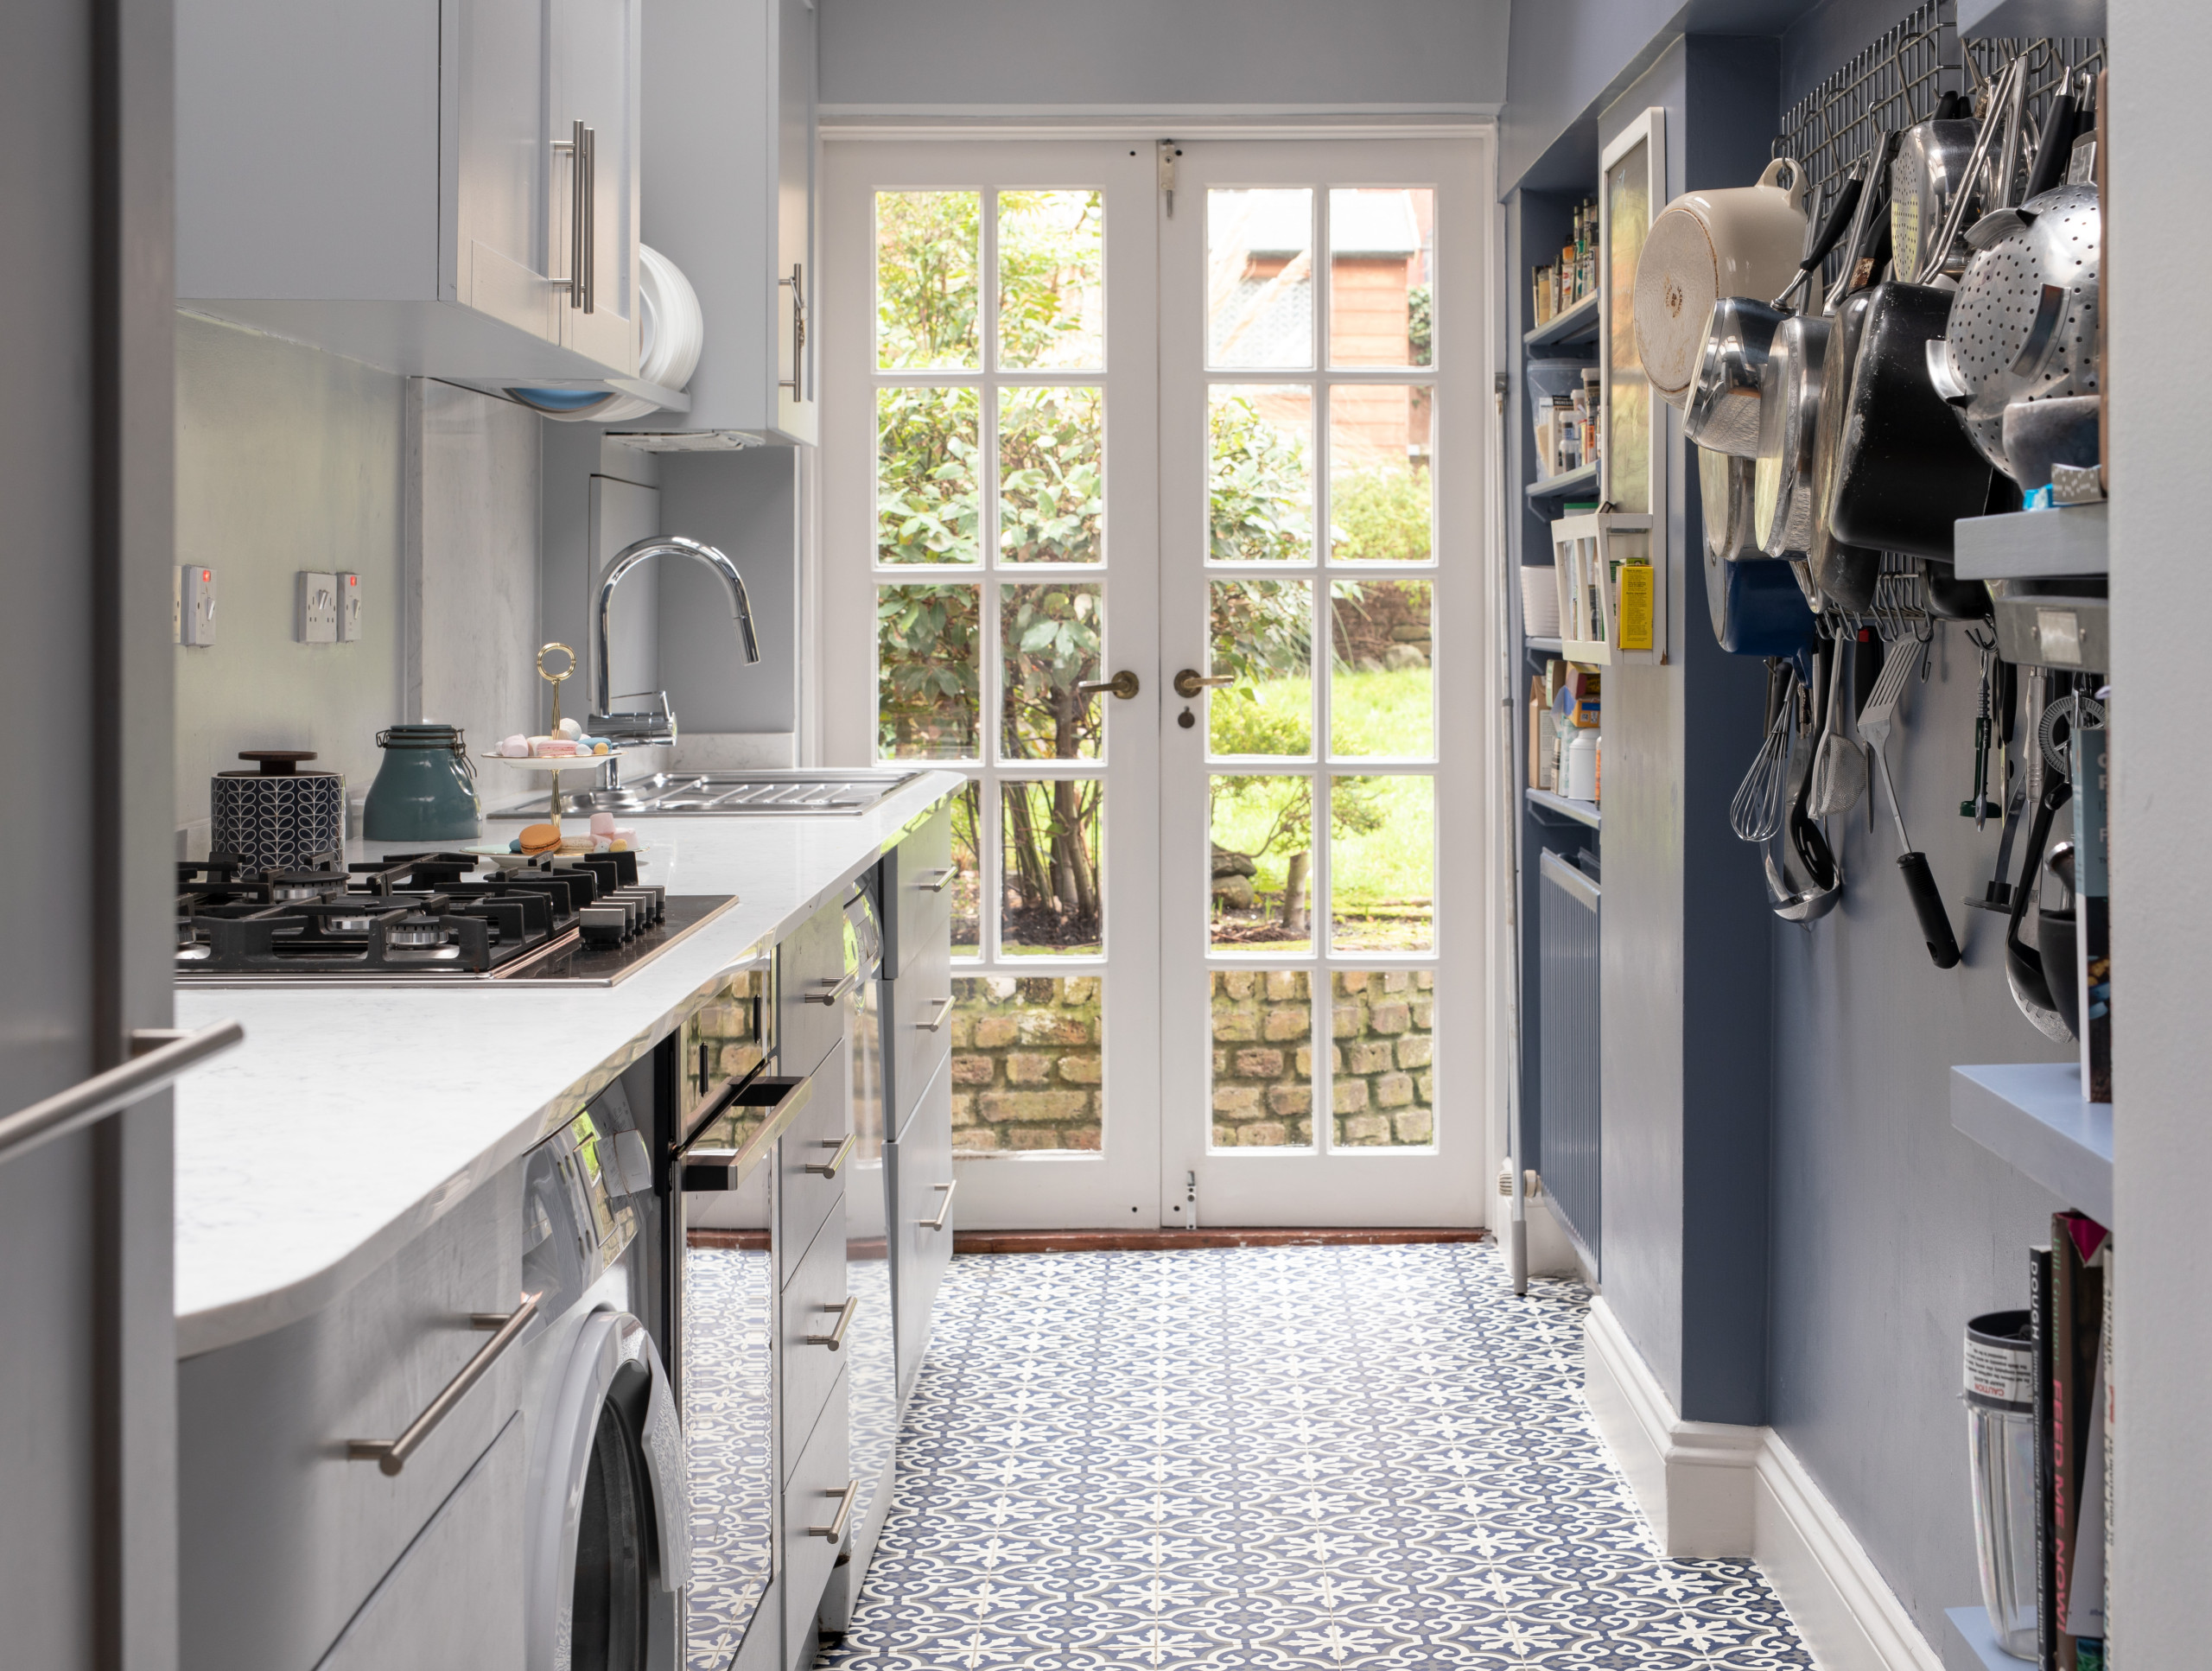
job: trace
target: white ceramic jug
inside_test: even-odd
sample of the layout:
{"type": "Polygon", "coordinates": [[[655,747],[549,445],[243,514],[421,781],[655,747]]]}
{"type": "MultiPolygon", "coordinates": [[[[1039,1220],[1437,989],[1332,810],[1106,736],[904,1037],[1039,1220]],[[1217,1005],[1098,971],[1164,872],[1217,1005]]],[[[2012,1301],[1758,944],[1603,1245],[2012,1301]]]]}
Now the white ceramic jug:
{"type": "Polygon", "coordinates": [[[1703,336],[1713,305],[1720,296],[1742,295],[1767,300],[1777,295],[1796,275],[1805,246],[1808,177],[1802,164],[1786,156],[1771,161],[1754,186],[1685,193],[1672,201],[1654,220],[1636,269],[1633,320],[1643,370],[1661,397],[1679,409],[1685,404],[1697,372],[1703,336]]]}

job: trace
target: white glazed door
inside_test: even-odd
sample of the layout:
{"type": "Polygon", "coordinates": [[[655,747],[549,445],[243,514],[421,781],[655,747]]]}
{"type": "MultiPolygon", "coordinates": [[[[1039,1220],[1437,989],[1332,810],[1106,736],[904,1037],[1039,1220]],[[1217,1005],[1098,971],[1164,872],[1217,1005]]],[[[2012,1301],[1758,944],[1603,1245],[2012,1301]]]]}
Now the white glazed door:
{"type": "Polygon", "coordinates": [[[822,327],[824,737],[826,759],[946,766],[969,778],[955,814],[953,1117],[962,1226],[1153,1228],[1160,1222],[1157,569],[1156,207],[1150,147],[1112,143],[844,143],[827,146],[822,327]],[[1127,696],[1096,688],[1124,672],[1135,681],[1127,696]]]}
{"type": "Polygon", "coordinates": [[[1486,214],[1474,141],[1185,143],[1161,247],[1161,854],[1162,1222],[1214,1225],[1443,1225],[1481,1223],[1484,842],[1479,783],[1485,757],[1484,506],[1486,214]]]}

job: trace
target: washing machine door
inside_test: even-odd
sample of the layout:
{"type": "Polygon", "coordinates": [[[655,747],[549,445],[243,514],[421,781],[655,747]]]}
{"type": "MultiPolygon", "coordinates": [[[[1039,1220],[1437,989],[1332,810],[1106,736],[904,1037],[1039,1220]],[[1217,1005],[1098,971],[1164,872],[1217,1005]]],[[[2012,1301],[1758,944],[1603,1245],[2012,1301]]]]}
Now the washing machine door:
{"type": "Polygon", "coordinates": [[[679,1596],[688,1576],[689,1496],[683,1439],[666,1371],[645,1326],[630,1313],[609,1311],[592,1314],[579,1333],[534,1445],[526,1525],[528,1665],[531,1671],[674,1671],[681,1661],[679,1596]]]}

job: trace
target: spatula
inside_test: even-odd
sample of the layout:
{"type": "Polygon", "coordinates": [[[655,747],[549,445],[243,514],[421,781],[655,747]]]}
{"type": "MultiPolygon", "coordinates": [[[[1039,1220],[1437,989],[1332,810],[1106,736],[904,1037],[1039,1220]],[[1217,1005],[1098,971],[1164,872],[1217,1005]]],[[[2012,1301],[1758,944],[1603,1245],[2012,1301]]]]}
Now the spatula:
{"type": "Polygon", "coordinates": [[[1912,848],[1885,752],[1905,685],[1913,670],[1921,664],[1924,655],[1908,653],[1898,645],[1886,658],[1874,689],[1858,722],[1859,733],[1873,751],[1889,799],[1903,851],[1898,861],[1931,957],[1938,969],[1949,969],[1960,963],[1961,955],[1926,856],[1912,848]]]}

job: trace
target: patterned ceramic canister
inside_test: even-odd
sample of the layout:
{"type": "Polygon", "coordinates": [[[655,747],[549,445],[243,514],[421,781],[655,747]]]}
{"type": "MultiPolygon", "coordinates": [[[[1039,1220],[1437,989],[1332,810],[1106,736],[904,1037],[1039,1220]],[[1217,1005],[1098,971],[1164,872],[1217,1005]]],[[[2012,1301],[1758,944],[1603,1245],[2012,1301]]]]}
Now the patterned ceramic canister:
{"type": "Polygon", "coordinates": [[[260,871],[301,868],[342,860],[345,803],[344,778],[335,772],[298,770],[299,763],[316,757],[311,751],[243,751],[238,758],[257,763],[257,770],[219,772],[211,778],[211,853],[238,855],[248,869],[260,871]]]}

